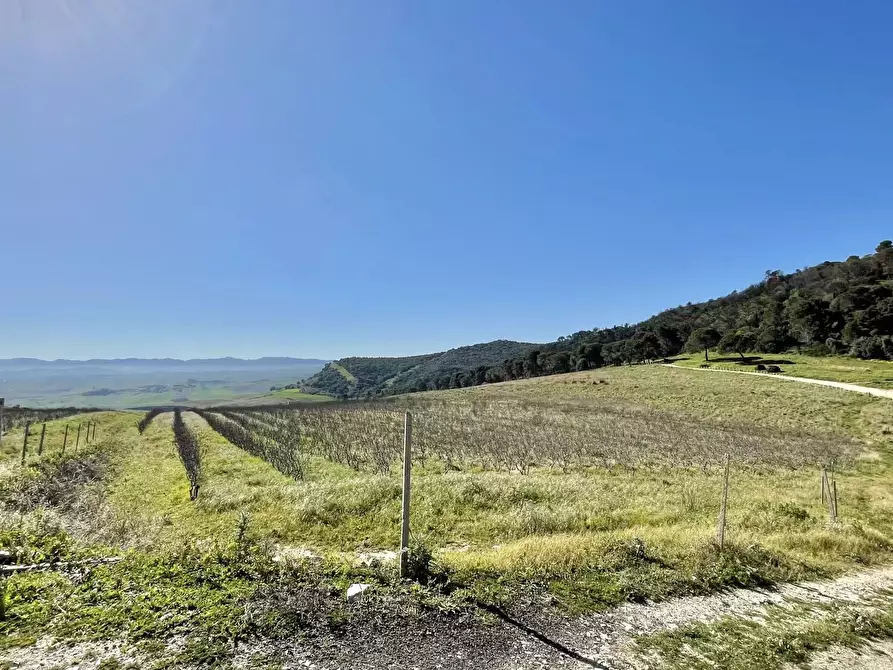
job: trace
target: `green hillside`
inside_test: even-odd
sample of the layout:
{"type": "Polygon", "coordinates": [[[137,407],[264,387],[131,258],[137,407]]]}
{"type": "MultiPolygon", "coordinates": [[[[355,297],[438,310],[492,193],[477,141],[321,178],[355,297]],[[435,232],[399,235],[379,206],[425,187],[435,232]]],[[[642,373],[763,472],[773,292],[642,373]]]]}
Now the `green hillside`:
{"type": "Polygon", "coordinates": [[[631,364],[710,349],[743,357],[745,352],[772,354],[795,351],[817,356],[851,356],[863,359],[893,360],[893,243],[883,240],[872,255],[849,257],[846,261],[824,263],[787,274],[779,270],[767,271],[763,280],[747,288],[713,300],[671,308],[640,323],[580,331],[547,344],[538,345],[501,340],[429,355],[401,358],[344,358],[313,376],[305,386],[305,391],[354,397],[462,387],[592,369],[608,365],[631,364]]]}
{"type": "Polygon", "coordinates": [[[443,352],[418,356],[373,358],[356,357],[344,358],[329,364],[323,370],[309,378],[303,386],[305,391],[337,396],[360,396],[384,394],[394,394],[425,390],[435,387],[449,388],[452,380],[467,371],[481,368],[485,370],[500,364],[506,359],[525,356],[529,352],[536,349],[538,345],[502,340],[462,347],[443,352]]]}

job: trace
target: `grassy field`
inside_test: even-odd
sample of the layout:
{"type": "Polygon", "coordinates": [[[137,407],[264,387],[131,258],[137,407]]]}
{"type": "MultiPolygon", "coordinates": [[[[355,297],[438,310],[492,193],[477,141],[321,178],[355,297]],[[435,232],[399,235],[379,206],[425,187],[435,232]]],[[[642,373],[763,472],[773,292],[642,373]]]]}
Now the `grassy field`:
{"type": "Polygon", "coordinates": [[[337,371],[350,383],[355,383],[356,379],[354,375],[341,365],[335,362],[329,364],[337,371]]]}
{"type": "MultiPolygon", "coordinates": [[[[175,445],[170,413],[160,415],[138,436],[135,414],[99,413],[98,439],[83,456],[103,459],[101,483],[92,484],[94,511],[70,523],[62,506],[57,529],[65,538],[66,556],[135,549],[128,570],[179,588],[185,595],[168,604],[176,613],[204,594],[204,580],[183,587],[181,573],[154,576],[160,562],[179,555],[183,563],[218,571],[228,597],[217,619],[186,628],[192,633],[243,626],[236,614],[259,585],[282,579],[281,567],[296,559],[291,578],[342,587],[352,581],[371,581],[398,597],[402,588],[390,563],[369,566],[369,554],[398,548],[401,489],[399,474],[403,410],[414,415],[413,544],[425,587],[412,598],[433,599],[449,611],[475,601],[521,607],[547,599],[560,610],[579,613],[625,601],[713,591],[717,588],[832,575],[855,567],[889,562],[893,556],[893,419],[889,401],[834,389],[785,383],[756,376],[716,375],[659,366],[639,365],[396,398],[386,404],[224,411],[217,419],[250,442],[236,447],[192,412],[183,416],[201,446],[201,485],[198,500],[190,501],[189,484],[175,445]],[[727,452],[732,457],[726,549],[720,553],[714,542],[722,482],[722,465],[727,452]],[[832,523],[820,496],[819,467],[834,467],[841,517],[832,523]],[[258,573],[249,578],[233,566],[234,553],[248,551],[245,536],[251,539],[258,573]],[[296,450],[299,479],[282,474],[281,451],[296,450]]],[[[3,624],[0,629],[25,644],[51,613],[24,602],[38,592],[51,599],[58,596],[57,576],[15,576],[9,585],[13,606],[28,616],[3,624]]],[[[14,433],[4,438],[2,454],[7,509],[21,509],[21,499],[14,433]]],[[[45,534],[31,530],[25,542],[36,560],[51,544],[45,534]]],[[[93,605],[117,622],[128,606],[110,597],[93,605]]],[[[98,636],[130,634],[68,615],[98,636]]],[[[114,590],[126,577],[109,567],[101,589],[114,590]]],[[[33,477],[58,478],[51,466],[32,462],[33,477]]],[[[48,425],[48,443],[57,444],[64,420],[48,425]]],[[[68,599],[88,598],[77,583],[63,588],[68,599]]]]}
{"type": "MultiPolygon", "coordinates": [[[[61,419],[45,422],[46,427],[43,450],[44,454],[48,456],[61,452],[64,441],[68,450],[73,450],[76,445],[81,446],[86,444],[87,423],[92,421],[97,423],[97,439],[107,436],[99,434],[106,428],[113,417],[132,416],[135,423],[139,415],[114,412],[89,412],[82,414],[77,414],[61,419]],[[65,434],[66,424],[68,427],[68,436],[66,441],[65,434]],[[81,425],[81,435],[78,441],[78,429],[81,425]]],[[[24,427],[18,427],[8,432],[5,432],[0,440],[0,462],[11,462],[16,459],[21,459],[24,439],[24,427]]],[[[30,427],[26,458],[28,464],[39,463],[38,453],[43,423],[35,423],[30,427]]]]}
{"type": "Polygon", "coordinates": [[[304,393],[298,389],[284,389],[270,394],[272,398],[300,402],[325,402],[333,400],[333,398],[325,395],[304,393]]]}
{"type": "MultiPolygon", "coordinates": [[[[759,363],[778,365],[786,375],[858,384],[878,388],[893,389],[893,362],[876,360],[862,360],[845,356],[818,357],[787,353],[778,355],[760,354],[745,354],[746,360],[735,354],[720,354],[711,351],[709,364],[711,368],[750,371],[759,363]]],[[[706,363],[703,354],[680,358],[675,364],[687,367],[698,367],[706,363]]]]}

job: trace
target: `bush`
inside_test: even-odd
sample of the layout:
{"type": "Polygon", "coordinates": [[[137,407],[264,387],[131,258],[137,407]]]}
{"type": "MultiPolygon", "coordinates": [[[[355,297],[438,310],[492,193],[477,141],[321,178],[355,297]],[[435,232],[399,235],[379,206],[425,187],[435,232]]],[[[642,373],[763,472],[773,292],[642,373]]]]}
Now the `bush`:
{"type": "Polygon", "coordinates": [[[427,538],[411,536],[407,559],[407,570],[406,577],[410,579],[426,585],[447,583],[450,577],[448,570],[434,559],[433,552],[427,538]]]}
{"type": "Polygon", "coordinates": [[[186,471],[190,484],[190,500],[196,500],[201,482],[201,456],[199,443],[195,436],[186,425],[182,418],[181,412],[178,408],[174,414],[173,428],[180,458],[186,471]]]}
{"type": "Polygon", "coordinates": [[[851,345],[850,354],[861,359],[882,359],[893,360],[893,337],[886,335],[874,335],[870,336],[856,338],[851,345]]]}
{"type": "Polygon", "coordinates": [[[137,426],[140,434],[142,434],[156,416],[163,412],[164,410],[160,408],[156,408],[149,410],[139,422],[137,426]]]}
{"type": "Polygon", "coordinates": [[[821,357],[831,356],[836,353],[827,343],[820,343],[801,348],[800,353],[808,356],[821,357]]]}

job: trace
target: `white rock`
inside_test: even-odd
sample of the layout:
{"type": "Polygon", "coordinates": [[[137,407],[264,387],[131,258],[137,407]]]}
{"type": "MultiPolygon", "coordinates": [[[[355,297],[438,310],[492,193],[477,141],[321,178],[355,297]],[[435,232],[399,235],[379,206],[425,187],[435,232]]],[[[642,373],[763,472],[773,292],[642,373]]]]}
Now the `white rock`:
{"type": "Polygon", "coordinates": [[[353,602],[358,601],[362,598],[362,594],[368,589],[372,587],[372,584],[354,583],[347,590],[347,598],[348,602],[353,602]]]}

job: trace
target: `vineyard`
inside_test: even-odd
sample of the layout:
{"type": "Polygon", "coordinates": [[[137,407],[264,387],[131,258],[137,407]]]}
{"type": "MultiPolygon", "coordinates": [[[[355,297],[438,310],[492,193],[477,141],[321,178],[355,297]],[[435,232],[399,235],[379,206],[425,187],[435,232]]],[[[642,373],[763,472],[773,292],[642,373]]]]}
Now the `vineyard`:
{"type": "MultiPolygon", "coordinates": [[[[359,551],[363,547],[397,550],[405,413],[412,413],[413,532],[458,569],[502,566],[522,573],[553,560],[550,548],[578,548],[562,557],[566,570],[586,566],[607,542],[642,535],[663,552],[687,551],[692,542],[709,545],[715,533],[725,459],[730,460],[733,492],[730,519],[737,541],[762,540],[783,549],[800,539],[777,531],[789,524],[785,510],[794,509],[820,534],[828,512],[815,484],[822,468],[842,476],[856,466],[865,446],[855,435],[820,430],[826,416],[851,410],[844,405],[799,421],[786,410],[755,424],[746,422],[746,409],[780,400],[730,395],[723,418],[700,419],[699,412],[667,410],[668,394],[655,394],[655,402],[632,403],[611,398],[581,403],[584,393],[618,394],[595,378],[583,389],[573,377],[559,391],[566,395],[555,400],[524,393],[503,394],[498,387],[469,393],[431,394],[373,402],[352,402],[307,406],[232,406],[176,412],[172,423],[158,422],[151,435],[175,433],[185,488],[196,501],[195,524],[186,535],[214,532],[236,510],[253,515],[278,541],[314,553],[359,551]],[[452,553],[455,546],[472,548],[467,553],[452,553]],[[498,552],[489,548],[495,543],[509,543],[498,552]]],[[[539,381],[529,387],[541,394],[550,387],[539,381]]],[[[145,428],[158,412],[149,412],[139,425],[145,428]]],[[[744,385],[765,382],[745,378],[744,385]]]]}
{"type": "MultiPolygon", "coordinates": [[[[889,455],[890,414],[884,400],[831,389],[805,388],[755,376],[713,375],[655,367],[651,369],[619,369],[365,402],[154,410],[144,413],[107,412],[33,423],[30,439],[21,426],[3,437],[0,501],[9,515],[3,549],[30,562],[129,557],[108,571],[109,582],[73,581],[53,608],[35,609],[31,577],[10,579],[12,611],[21,615],[1,631],[57,626],[48,613],[65,610],[58,631],[100,625],[88,613],[108,610],[127,632],[134,616],[177,637],[193,611],[216,598],[226,599],[226,607],[187,626],[198,641],[237,630],[282,635],[268,626],[287,621],[329,629],[327,621],[366,615],[360,606],[345,606],[345,591],[354,583],[372,585],[372,613],[384,606],[395,630],[402,630],[404,611],[467,612],[468,607],[552,607],[564,613],[596,610],[628,600],[655,599],[834,574],[855,565],[870,565],[893,560],[889,455]],[[150,609],[134,611],[142,600],[118,599],[124,585],[153,602],[150,609]],[[404,473],[412,486],[404,507],[404,473]],[[404,545],[401,522],[405,517],[410,535],[404,545]],[[160,610],[179,612],[155,623],[160,610]],[[403,469],[408,444],[411,468],[403,469]]],[[[37,583],[50,595],[63,583],[48,575],[37,583]]]]}
{"type": "Polygon", "coordinates": [[[91,408],[86,409],[69,407],[70,408],[37,409],[12,406],[4,408],[0,414],[2,418],[2,425],[0,425],[0,434],[20,428],[29,423],[37,424],[76,415],[99,411],[91,408]]]}
{"type": "Polygon", "coordinates": [[[850,440],[830,439],[802,433],[781,433],[767,429],[738,430],[696,422],[656,411],[607,406],[595,412],[584,406],[550,407],[546,405],[503,400],[437,401],[414,400],[410,403],[363,403],[305,408],[257,407],[196,410],[215,431],[240,448],[269,462],[282,473],[302,480],[308,456],[315,455],[366,473],[390,474],[402,458],[403,411],[411,410],[415,421],[413,461],[423,466],[453,470],[518,472],[525,475],[537,467],[558,468],[563,471],[591,467],[661,468],[674,467],[707,469],[720,463],[727,453],[742,466],[792,468],[850,462],[860,446],[850,440]]]}

